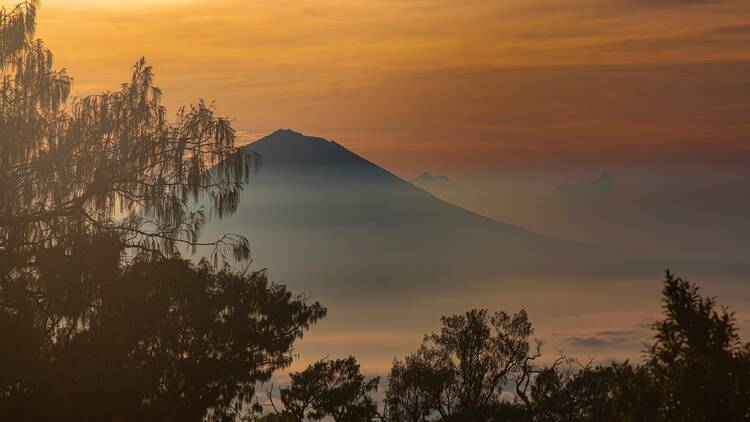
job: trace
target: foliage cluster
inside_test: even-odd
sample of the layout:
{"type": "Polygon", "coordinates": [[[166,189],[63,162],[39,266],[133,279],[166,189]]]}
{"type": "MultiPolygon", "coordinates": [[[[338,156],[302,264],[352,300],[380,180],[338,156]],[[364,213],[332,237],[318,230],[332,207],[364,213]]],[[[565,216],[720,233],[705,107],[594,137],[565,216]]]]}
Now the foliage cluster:
{"type": "MultiPolygon", "coordinates": [[[[670,421],[750,421],[750,345],[741,343],[733,315],[717,305],[713,299],[702,298],[697,286],[667,272],[663,292],[663,319],[655,324],[656,335],[644,361],[636,365],[626,362],[605,365],[581,364],[570,358],[560,357],[545,367],[534,364],[541,356],[541,344],[530,347],[531,326],[524,311],[511,316],[502,312],[491,315],[485,310],[474,310],[442,319],[443,326],[440,332],[426,336],[422,345],[414,354],[395,360],[390,371],[383,405],[380,411],[370,408],[368,414],[357,418],[333,418],[337,421],[367,421],[374,420],[400,422],[505,421],[527,422],[538,421],[670,421]]],[[[313,386],[331,382],[332,378],[317,369],[319,362],[300,374],[292,374],[290,387],[281,392],[287,409],[299,409],[298,403],[311,403],[329,397],[329,390],[313,386]]],[[[322,413],[279,412],[283,421],[319,420],[322,413]]],[[[350,388],[359,391],[358,399],[368,391],[355,382],[350,388]]]]}

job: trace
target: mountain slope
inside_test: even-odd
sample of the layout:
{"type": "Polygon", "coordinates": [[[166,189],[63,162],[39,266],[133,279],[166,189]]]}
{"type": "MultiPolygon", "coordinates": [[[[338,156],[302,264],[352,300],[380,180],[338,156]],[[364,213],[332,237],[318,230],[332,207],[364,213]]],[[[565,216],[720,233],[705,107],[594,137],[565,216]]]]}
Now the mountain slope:
{"type": "Polygon", "coordinates": [[[239,210],[229,218],[211,223],[203,233],[206,240],[230,232],[243,234],[250,239],[256,265],[270,268],[276,278],[309,292],[332,291],[347,295],[388,294],[395,291],[450,288],[458,283],[470,286],[474,283],[494,284],[510,278],[599,276],[613,271],[625,275],[662,270],[648,260],[616,252],[556,239],[530,232],[510,224],[499,223],[441,200],[388,172],[334,142],[319,138],[308,137],[290,130],[280,130],[245,147],[261,155],[261,169],[244,191],[239,210]]]}
{"type": "MultiPolygon", "coordinates": [[[[253,258],[252,269],[269,268],[271,281],[288,285],[292,291],[306,295],[328,307],[329,314],[298,347],[303,364],[325,357],[356,355],[366,367],[386,372],[394,356],[403,356],[417,348],[423,334],[439,328],[439,316],[460,313],[475,308],[510,311],[528,310],[538,337],[545,342],[545,356],[553,356],[555,350],[570,350],[578,356],[600,355],[603,360],[639,357],[644,322],[650,322],[658,309],[659,277],[667,266],[686,274],[695,274],[686,263],[652,259],[548,237],[512,225],[497,222],[444,201],[386,171],[336,143],[282,129],[246,147],[262,156],[261,169],[244,191],[238,212],[223,221],[212,221],[204,232],[205,239],[214,239],[226,232],[239,233],[250,239],[253,258]],[[576,339],[598,336],[605,329],[637,334],[629,343],[616,342],[604,348],[576,348],[576,339]]],[[[559,212],[552,206],[546,212],[559,212]]]]}

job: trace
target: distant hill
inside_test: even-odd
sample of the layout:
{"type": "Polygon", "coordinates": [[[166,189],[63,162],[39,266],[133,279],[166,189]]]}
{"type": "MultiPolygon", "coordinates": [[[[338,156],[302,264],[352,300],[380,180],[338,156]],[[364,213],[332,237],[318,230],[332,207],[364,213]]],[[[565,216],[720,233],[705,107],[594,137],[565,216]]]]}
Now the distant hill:
{"type": "Polygon", "coordinates": [[[335,142],[305,135],[289,130],[279,130],[245,147],[261,155],[261,170],[246,188],[238,212],[224,220],[211,222],[204,232],[204,238],[214,238],[225,232],[240,233],[249,238],[257,266],[270,267],[275,277],[310,291],[332,290],[340,294],[385,294],[412,289],[443,288],[473,280],[494,283],[510,278],[527,277],[561,278],[583,275],[587,277],[613,273],[623,276],[636,273],[658,274],[663,268],[648,259],[549,237],[528,231],[514,225],[497,222],[439,199],[348,150],[335,142]]]}
{"type": "Polygon", "coordinates": [[[612,176],[607,172],[602,172],[597,179],[578,182],[574,183],[566,182],[561,185],[557,188],[557,192],[564,195],[575,196],[592,196],[605,194],[611,192],[614,188],[615,182],[612,176]]]}
{"type": "MultiPolygon", "coordinates": [[[[438,328],[439,317],[479,307],[514,312],[524,307],[530,314],[540,339],[544,339],[546,357],[571,348],[570,339],[597,335],[602,320],[626,330],[638,329],[658,306],[659,275],[668,267],[695,274],[685,265],[562,240],[535,233],[512,224],[498,222],[445,201],[387,171],[337,143],[283,129],[245,147],[261,155],[261,170],[244,190],[238,212],[222,221],[211,221],[204,232],[204,239],[215,239],[223,233],[240,233],[250,239],[253,259],[250,269],[269,268],[270,279],[327,306],[330,314],[298,346],[303,363],[329,356],[342,357],[354,354],[368,366],[376,365],[383,375],[394,356],[403,356],[417,348],[423,334],[438,328]]],[[[602,359],[639,357],[641,343],[636,339],[630,347],[619,342],[608,349],[585,350],[586,356],[603,354],[602,359]]],[[[561,210],[542,206],[537,212],[553,215],[561,210]]],[[[583,225],[588,217],[580,216],[583,225]]]]}
{"type": "Polygon", "coordinates": [[[441,175],[433,175],[429,172],[425,172],[420,175],[413,179],[412,179],[411,183],[416,185],[425,184],[447,184],[453,182],[449,177],[441,175]]]}

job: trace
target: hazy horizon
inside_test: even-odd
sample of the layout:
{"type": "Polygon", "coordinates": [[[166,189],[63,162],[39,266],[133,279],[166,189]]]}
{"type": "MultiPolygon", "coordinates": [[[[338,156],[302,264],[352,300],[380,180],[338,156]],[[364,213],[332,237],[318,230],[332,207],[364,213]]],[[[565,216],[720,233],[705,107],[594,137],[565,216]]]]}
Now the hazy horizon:
{"type": "MultiPolygon", "coordinates": [[[[203,237],[207,239],[232,231],[250,238],[254,269],[267,268],[272,279],[327,305],[331,313],[299,346],[300,358],[292,370],[330,354],[334,357],[357,355],[366,371],[383,375],[394,357],[402,357],[420,343],[422,336],[438,328],[441,316],[479,307],[510,311],[528,310],[538,338],[545,342],[546,359],[553,359],[561,351],[586,361],[592,357],[598,362],[639,360],[652,336],[650,325],[657,319],[660,307],[658,295],[664,270],[668,268],[700,284],[706,292],[738,313],[739,327],[744,334],[750,327],[749,299],[744,287],[749,268],[738,244],[696,232],[695,240],[709,250],[696,260],[696,245],[681,239],[663,238],[665,233],[695,232],[696,223],[716,216],[702,211],[689,219],[675,222],[661,231],[663,199],[651,206],[642,206],[669,190],[670,183],[658,183],[645,192],[624,189],[617,175],[608,175],[608,186],[599,186],[599,178],[547,186],[549,181],[529,179],[528,191],[511,187],[486,191],[459,180],[447,179],[421,188],[438,196],[425,195],[405,181],[350,153],[344,146],[282,129],[245,148],[260,153],[264,161],[243,194],[238,212],[224,219],[210,222],[203,237]],[[575,265],[575,254],[566,265],[555,252],[526,251],[523,239],[495,242],[510,234],[487,235],[488,226],[478,230],[444,209],[439,197],[496,221],[571,240],[656,258],[640,270],[637,258],[626,273],[615,261],[597,263],[597,250],[585,253],[584,261],[575,265]],[[587,209],[586,219],[601,228],[566,223],[566,217],[587,209]],[[638,204],[613,217],[606,212],[629,203],[638,204]],[[478,250],[465,250],[475,242],[478,250]]],[[[668,204],[705,191],[690,188],[665,199],[668,204]]],[[[734,208],[726,225],[745,230],[735,216],[742,208],[734,208]]],[[[469,213],[469,221],[483,218],[469,213]]],[[[681,215],[672,207],[669,216],[681,215]]]]}
{"type": "Polygon", "coordinates": [[[166,420],[283,422],[688,421],[744,421],[750,414],[750,23],[750,0],[124,0],[0,0],[0,336],[0,420],[166,420]]]}

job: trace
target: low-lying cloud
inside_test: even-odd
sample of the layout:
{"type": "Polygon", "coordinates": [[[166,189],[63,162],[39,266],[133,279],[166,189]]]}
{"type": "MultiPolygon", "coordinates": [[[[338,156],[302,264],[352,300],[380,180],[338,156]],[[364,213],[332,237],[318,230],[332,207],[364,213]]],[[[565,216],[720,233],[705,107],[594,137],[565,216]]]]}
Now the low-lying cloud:
{"type": "Polygon", "coordinates": [[[628,348],[641,347],[649,336],[647,330],[640,329],[621,329],[603,330],[590,333],[584,333],[565,336],[563,340],[564,344],[572,348],[580,349],[594,350],[616,348],[628,348]]]}

